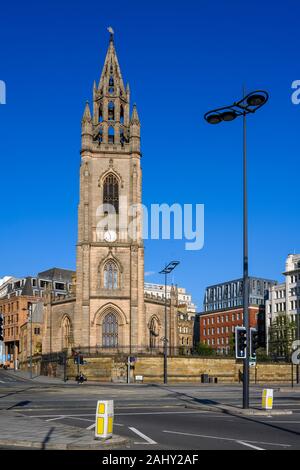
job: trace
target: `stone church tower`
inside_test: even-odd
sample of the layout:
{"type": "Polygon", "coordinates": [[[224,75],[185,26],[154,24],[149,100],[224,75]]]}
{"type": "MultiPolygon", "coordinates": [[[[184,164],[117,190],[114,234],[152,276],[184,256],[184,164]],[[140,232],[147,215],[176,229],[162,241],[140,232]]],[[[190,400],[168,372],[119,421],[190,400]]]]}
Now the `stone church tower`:
{"type": "Polygon", "coordinates": [[[115,49],[112,33],[98,87],[94,81],[92,112],[87,102],[82,121],[82,134],[80,184],[80,199],[78,211],[78,226],[76,303],[74,321],[74,343],[84,346],[137,346],[145,343],[144,272],[144,253],[140,212],[141,194],[141,183],[140,122],[135,104],[130,117],[130,94],[129,85],[125,88],[115,49]],[[130,234],[128,230],[130,226],[135,227],[134,233],[130,234]]]}
{"type": "MultiPolygon", "coordinates": [[[[128,354],[141,352],[160,353],[163,346],[165,305],[164,299],[144,295],[144,249],[142,235],[141,198],[141,182],[140,123],[136,106],[130,111],[130,94],[129,85],[125,89],[112,34],[99,83],[93,85],[93,102],[91,108],[87,102],[83,113],[80,176],[80,197],[78,211],[78,232],[76,276],[75,289],[65,298],[57,298],[49,291],[44,299],[43,353],[49,353],[76,348],[83,350],[89,348],[90,353],[107,352],[113,354],[121,352],[128,354]]],[[[168,302],[168,345],[173,348],[179,347],[177,318],[178,294],[174,287],[168,302]]]]}

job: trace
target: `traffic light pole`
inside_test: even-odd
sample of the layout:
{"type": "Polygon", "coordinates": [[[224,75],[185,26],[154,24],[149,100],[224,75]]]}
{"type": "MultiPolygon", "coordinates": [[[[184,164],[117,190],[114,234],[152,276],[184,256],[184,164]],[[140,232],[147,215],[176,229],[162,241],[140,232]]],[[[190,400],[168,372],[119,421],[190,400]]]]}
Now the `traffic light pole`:
{"type": "Polygon", "coordinates": [[[32,327],[32,320],[33,320],[32,316],[33,312],[33,308],[32,304],[29,305],[30,319],[30,376],[31,380],[33,377],[33,373],[32,358],[32,344],[33,340],[32,327]]]}
{"type": "Polygon", "coordinates": [[[165,320],[165,332],[164,351],[164,384],[167,384],[168,380],[167,364],[168,348],[168,330],[167,311],[167,273],[165,273],[165,320]]]}
{"type": "Polygon", "coordinates": [[[244,113],[243,120],[243,253],[243,309],[244,319],[243,323],[246,329],[246,358],[244,359],[243,374],[243,409],[249,409],[249,369],[250,347],[249,309],[249,284],[248,261],[248,212],[247,189],[247,151],[246,144],[247,146],[246,133],[246,113],[244,113]]]}

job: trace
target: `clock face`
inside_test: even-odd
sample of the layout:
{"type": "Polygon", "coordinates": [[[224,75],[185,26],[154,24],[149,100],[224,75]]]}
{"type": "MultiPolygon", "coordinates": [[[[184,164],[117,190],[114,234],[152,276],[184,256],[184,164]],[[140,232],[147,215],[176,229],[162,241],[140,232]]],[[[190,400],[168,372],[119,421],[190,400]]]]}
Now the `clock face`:
{"type": "Polygon", "coordinates": [[[117,237],[116,232],[112,230],[107,230],[104,235],[104,237],[105,241],[109,242],[113,242],[116,241],[117,237]]]}

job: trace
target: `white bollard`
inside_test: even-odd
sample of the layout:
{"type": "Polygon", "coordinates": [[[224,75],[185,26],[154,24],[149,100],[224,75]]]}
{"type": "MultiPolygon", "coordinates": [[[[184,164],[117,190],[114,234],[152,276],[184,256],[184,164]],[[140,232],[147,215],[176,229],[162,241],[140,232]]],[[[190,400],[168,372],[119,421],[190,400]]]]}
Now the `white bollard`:
{"type": "Polygon", "coordinates": [[[114,404],[113,400],[107,400],[105,401],[98,401],[97,404],[96,414],[95,435],[95,439],[104,439],[111,438],[113,434],[113,430],[114,408],[114,404]]]}
{"type": "Polygon", "coordinates": [[[273,407],[273,389],[263,389],[262,398],[262,409],[271,410],[273,407]]]}

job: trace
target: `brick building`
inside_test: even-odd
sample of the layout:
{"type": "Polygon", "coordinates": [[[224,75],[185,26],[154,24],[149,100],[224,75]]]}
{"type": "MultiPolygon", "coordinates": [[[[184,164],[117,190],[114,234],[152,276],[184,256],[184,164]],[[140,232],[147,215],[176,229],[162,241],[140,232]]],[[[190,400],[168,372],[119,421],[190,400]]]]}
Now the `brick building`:
{"type": "Polygon", "coordinates": [[[17,361],[19,355],[20,343],[20,329],[23,324],[27,322],[28,306],[30,302],[36,301],[36,298],[29,295],[23,295],[19,297],[7,297],[3,299],[0,299],[0,312],[3,316],[4,346],[4,353],[5,363],[13,367],[14,361],[14,357],[17,361]]]}
{"type": "Polygon", "coordinates": [[[43,321],[43,303],[42,301],[32,305],[32,324],[28,320],[20,327],[19,342],[19,359],[20,363],[24,363],[28,362],[31,352],[32,352],[32,356],[38,355],[42,353],[42,343],[43,321]]]}
{"type": "MultiPolygon", "coordinates": [[[[214,349],[220,354],[229,354],[230,352],[231,342],[236,326],[243,326],[243,308],[235,308],[200,314],[199,318],[200,332],[200,341],[214,349]]],[[[249,306],[249,319],[250,327],[259,328],[261,332],[264,325],[264,309],[258,306],[249,306]]]]}
{"type": "MultiPolygon", "coordinates": [[[[74,272],[58,268],[54,268],[38,274],[36,277],[29,276],[23,278],[7,277],[0,287],[0,313],[3,317],[4,345],[3,361],[12,368],[14,365],[14,361],[20,360],[21,345],[20,340],[21,327],[28,322],[28,313],[29,305],[39,302],[43,299],[47,289],[51,291],[54,298],[58,299],[66,296],[68,292],[72,292],[72,284],[74,272]]],[[[41,327],[36,326],[37,329],[41,327]]]]}

